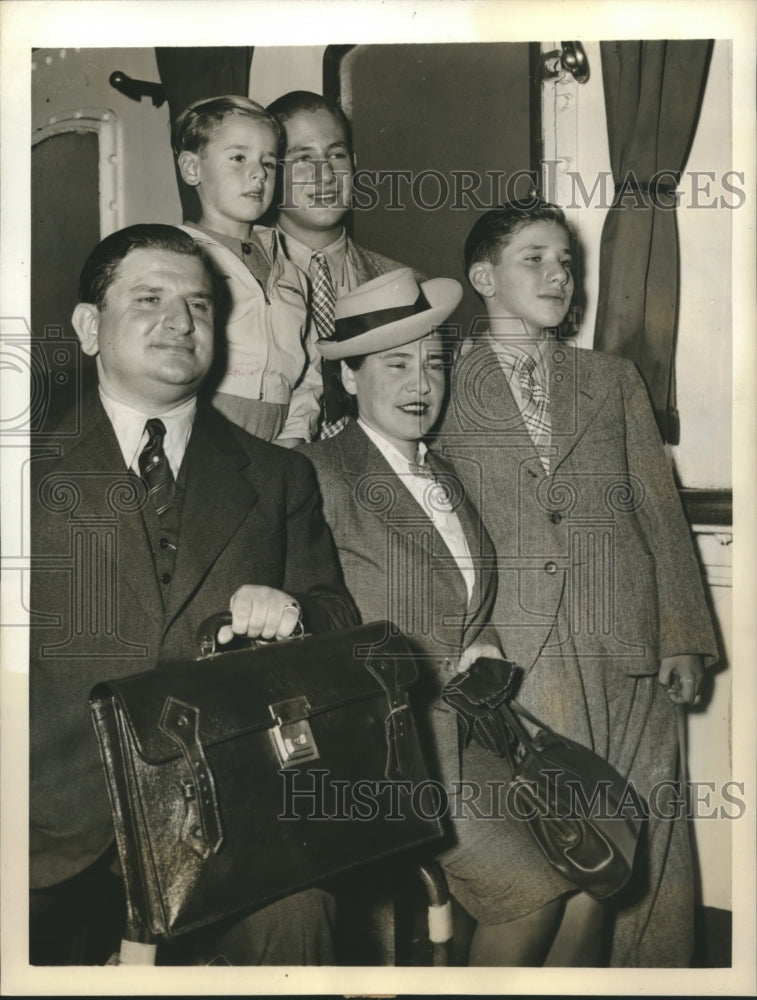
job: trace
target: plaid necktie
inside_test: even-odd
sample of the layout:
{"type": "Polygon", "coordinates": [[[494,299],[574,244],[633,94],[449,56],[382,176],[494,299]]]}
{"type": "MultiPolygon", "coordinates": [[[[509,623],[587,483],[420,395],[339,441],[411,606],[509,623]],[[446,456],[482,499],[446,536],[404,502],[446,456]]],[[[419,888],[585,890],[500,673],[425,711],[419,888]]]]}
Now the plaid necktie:
{"type": "Polygon", "coordinates": [[[549,458],[547,453],[551,440],[550,400],[547,388],[538,378],[536,358],[529,354],[522,354],[514,362],[514,371],[518,377],[522,398],[522,416],[545,469],[549,473],[549,458]]]}
{"type": "Polygon", "coordinates": [[[311,257],[310,266],[310,274],[312,281],[311,307],[315,321],[318,334],[320,338],[329,338],[333,336],[336,298],[327,260],[324,253],[320,251],[314,251],[311,257]]]}
{"type": "MultiPolygon", "coordinates": [[[[333,336],[336,297],[326,256],[322,251],[314,251],[311,258],[309,270],[312,284],[311,307],[319,338],[329,338],[333,336]]],[[[337,397],[340,368],[338,362],[330,362],[325,359],[322,363],[324,419],[319,434],[320,439],[336,436],[344,427],[347,421],[337,397]]]]}
{"type": "Polygon", "coordinates": [[[156,513],[161,516],[172,507],[175,501],[175,481],[163,447],[166,430],[164,423],[159,418],[150,418],[145,426],[149,438],[139,457],[138,462],[141,476],[146,484],[150,498],[156,513]]]}

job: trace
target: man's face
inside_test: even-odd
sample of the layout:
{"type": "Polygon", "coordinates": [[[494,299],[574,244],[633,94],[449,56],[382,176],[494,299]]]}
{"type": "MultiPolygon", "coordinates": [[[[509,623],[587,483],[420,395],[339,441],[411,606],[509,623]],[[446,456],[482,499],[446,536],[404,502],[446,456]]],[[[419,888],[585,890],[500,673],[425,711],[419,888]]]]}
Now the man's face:
{"type": "Polygon", "coordinates": [[[211,279],[201,259],[164,250],[138,249],[130,252],[120,263],[114,281],[107,290],[104,307],[81,304],[74,313],[74,324],[81,338],[85,353],[96,356],[100,382],[110,395],[138,409],[157,412],[193,396],[210,368],[213,358],[213,289],[211,279]]]}
{"type": "Polygon", "coordinates": [[[268,124],[232,114],[216,131],[211,139],[199,153],[182,153],[179,159],[183,177],[189,183],[197,187],[202,207],[202,224],[226,235],[245,239],[249,232],[249,228],[270,206],[274,191],[277,161],[277,140],[273,128],[268,124]]]}
{"type": "Polygon", "coordinates": [[[308,245],[317,234],[330,233],[341,227],[344,216],[350,207],[354,169],[351,151],[343,124],[325,108],[313,112],[307,111],[298,112],[284,123],[286,135],[283,168],[282,208],[279,213],[279,222],[283,230],[308,245]]]}

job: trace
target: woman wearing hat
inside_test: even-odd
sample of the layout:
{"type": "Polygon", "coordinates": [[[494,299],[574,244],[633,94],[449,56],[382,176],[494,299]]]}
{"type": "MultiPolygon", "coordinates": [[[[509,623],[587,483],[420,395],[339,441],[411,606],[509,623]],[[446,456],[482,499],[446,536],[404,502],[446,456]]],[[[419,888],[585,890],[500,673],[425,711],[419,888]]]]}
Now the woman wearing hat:
{"type": "Polygon", "coordinates": [[[435,328],[446,321],[459,302],[463,291],[455,280],[440,278],[417,284],[410,269],[398,269],[365,284],[337,302],[334,338],[317,342],[322,357],[341,361],[342,384],[354,403],[354,417],[339,435],[302,448],[315,467],[324,501],[324,513],[334,535],[346,583],[365,622],[388,619],[410,639],[418,658],[422,678],[414,694],[437,774],[450,792],[451,834],[438,858],[445,870],[451,892],[478,923],[470,951],[470,965],[506,965],[508,942],[517,929],[504,923],[502,902],[512,890],[512,865],[504,851],[502,823],[480,818],[497,810],[486,781],[502,778],[499,760],[473,743],[461,749],[455,714],[440,701],[444,683],[480,656],[503,657],[496,630],[487,624],[497,591],[493,549],[474,507],[465,496],[451,464],[423,443],[441,413],[452,347],[435,328]],[[478,790],[481,794],[473,811],[461,804],[478,790]],[[467,791],[456,795],[450,783],[462,778],[467,791]]]}

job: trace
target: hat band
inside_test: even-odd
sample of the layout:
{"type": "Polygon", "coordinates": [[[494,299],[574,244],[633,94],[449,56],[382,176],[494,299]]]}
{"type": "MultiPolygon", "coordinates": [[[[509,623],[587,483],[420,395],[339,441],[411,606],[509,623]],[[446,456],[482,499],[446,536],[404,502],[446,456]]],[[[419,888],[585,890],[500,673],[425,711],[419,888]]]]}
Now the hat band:
{"type": "Polygon", "coordinates": [[[417,299],[410,305],[377,310],[336,320],[335,325],[333,340],[340,342],[368,332],[373,329],[425,312],[431,307],[421,289],[417,299]]]}

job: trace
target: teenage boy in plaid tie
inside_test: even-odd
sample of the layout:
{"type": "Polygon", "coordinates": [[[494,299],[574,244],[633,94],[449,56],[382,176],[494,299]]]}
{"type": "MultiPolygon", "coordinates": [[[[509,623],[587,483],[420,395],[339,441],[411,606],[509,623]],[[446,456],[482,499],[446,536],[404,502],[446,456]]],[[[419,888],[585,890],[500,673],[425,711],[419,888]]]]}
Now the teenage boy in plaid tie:
{"type": "MultiPolygon", "coordinates": [[[[314,337],[326,338],[332,335],[334,301],[362,284],[403,265],[355,243],[345,230],[345,220],[351,205],[353,175],[355,170],[349,122],[341,109],[318,94],[306,91],[293,91],[278,98],[266,108],[280,121],[285,134],[283,168],[276,224],[286,256],[311,278],[311,308],[315,321],[314,337]]],[[[340,399],[338,366],[325,361],[322,368],[324,385],[322,437],[332,436],[343,428],[347,409],[340,399]]],[[[416,281],[426,280],[416,273],[416,281]]]]}
{"type": "MultiPolygon", "coordinates": [[[[549,726],[604,756],[646,799],[655,783],[679,781],[682,773],[678,737],[681,708],[698,700],[706,666],[716,661],[717,649],[691,536],[641,378],[630,360],[570,346],[555,335],[570,306],[573,293],[572,238],[560,208],[534,199],[487,211],[473,226],[465,245],[465,271],[487,310],[488,330],[464,343],[454,369],[451,396],[441,435],[444,454],[454,460],[496,547],[499,583],[493,617],[506,655],[524,669],[518,700],[549,726]]],[[[511,822],[511,905],[500,965],[538,965],[687,966],[693,947],[693,870],[686,817],[674,809],[665,816],[650,811],[631,884],[609,903],[599,903],[555,877],[551,886],[544,877],[546,863],[519,822],[511,822]]]]}

